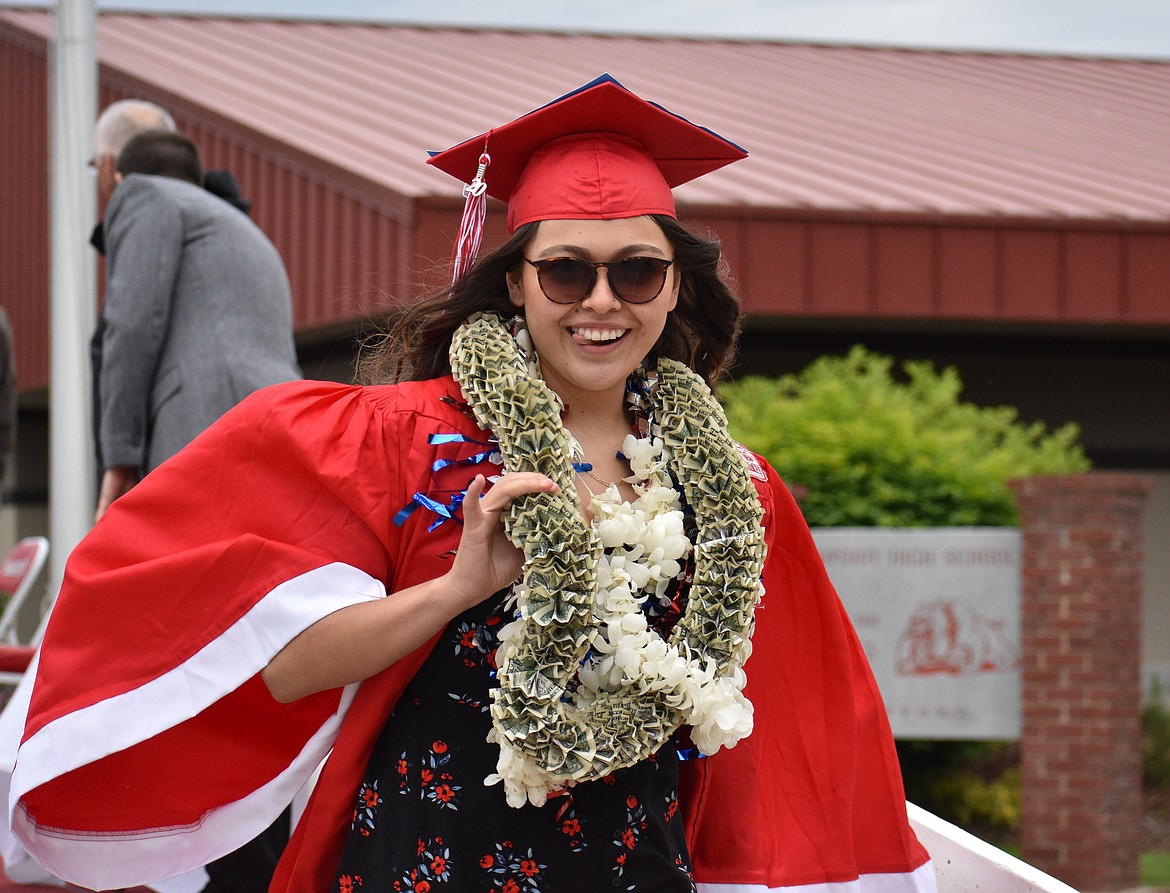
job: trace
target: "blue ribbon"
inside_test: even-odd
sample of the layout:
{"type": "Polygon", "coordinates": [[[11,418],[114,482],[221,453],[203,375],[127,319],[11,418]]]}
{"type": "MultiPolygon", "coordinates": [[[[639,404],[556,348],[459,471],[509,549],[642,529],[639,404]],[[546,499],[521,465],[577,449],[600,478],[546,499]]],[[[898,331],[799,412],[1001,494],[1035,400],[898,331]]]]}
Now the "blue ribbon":
{"type": "Polygon", "coordinates": [[[480,445],[486,445],[486,443],[470,437],[471,436],[455,433],[448,433],[446,434],[433,434],[429,436],[428,443],[434,445],[453,443],[472,443],[480,445]]]}
{"type": "Polygon", "coordinates": [[[465,491],[461,491],[454,494],[446,505],[421,492],[417,492],[411,497],[411,501],[395,515],[393,521],[398,526],[402,526],[409,517],[420,507],[425,507],[439,516],[428,528],[429,533],[450,519],[459,523],[455,513],[462,503],[465,497],[465,491]]]}
{"type": "Polygon", "coordinates": [[[490,447],[488,449],[465,458],[436,460],[432,465],[432,471],[437,472],[445,468],[457,465],[476,465],[488,460],[493,454],[497,452],[497,448],[486,442],[475,439],[467,435],[455,433],[433,434],[428,437],[428,443],[432,445],[442,445],[454,443],[467,443],[490,447]]]}
{"type": "Polygon", "coordinates": [[[436,460],[432,466],[432,471],[436,472],[448,467],[458,465],[472,465],[479,464],[489,459],[496,452],[495,448],[484,451],[462,459],[456,459],[436,460]]]}

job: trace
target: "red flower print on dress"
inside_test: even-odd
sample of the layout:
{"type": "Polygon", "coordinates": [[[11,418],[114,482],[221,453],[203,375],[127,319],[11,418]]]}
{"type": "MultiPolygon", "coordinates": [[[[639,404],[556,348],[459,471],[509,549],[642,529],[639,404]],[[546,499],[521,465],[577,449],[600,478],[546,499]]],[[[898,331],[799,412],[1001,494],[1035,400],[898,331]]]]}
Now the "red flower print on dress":
{"type": "Polygon", "coordinates": [[[513,852],[510,842],[504,841],[495,845],[496,853],[483,856],[480,860],[480,864],[487,872],[493,888],[508,893],[544,893],[543,872],[548,866],[539,862],[530,848],[524,853],[513,852]]]}
{"type": "Polygon", "coordinates": [[[452,757],[449,746],[442,739],[432,742],[429,754],[424,759],[426,766],[421,770],[420,777],[425,799],[441,808],[457,811],[459,804],[459,796],[462,786],[453,783],[453,775],[448,771],[438,771],[450,762],[452,757]]]}
{"type": "Polygon", "coordinates": [[[631,795],[626,798],[627,810],[627,816],[626,827],[616,832],[612,842],[619,850],[611,870],[613,873],[612,884],[617,887],[623,877],[628,860],[628,854],[636,849],[642,831],[646,829],[648,825],[645,815],[645,809],[639,802],[636,796],[631,795]]]}
{"type": "Polygon", "coordinates": [[[418,839],[417,852],[419,865],[403,878],[407,883],[406,888],[416,892],[433,889],[435,885],[450,881],[450,849],[444,846],[439,838],[434,839],[418,839]]]}
{"type": "Polygon", "coordinates": [[[353,813],[351,821],[351,830],[357,830],[362,836],[367,837],[377,828],[378,816],[378,808],[381,803],[381,798],[378,792],[378,780],[370,782],[364,782],[360,785],[357,797],[357,805],[353,813]]]}
{"type": "Polygon", "coordinates": [[[485,714],[489,712],[489,707],[484,701],[467,694],[448,693],[448,697],[455,701],[457,704],[471,708],[485,714]]]}
{"type": "Polygon", "coordinates": [[[454,631],[454,654],[461,659],[465,667],[473,668],[482,665],[489,652],[495,649],[497,645],[494,635],[489,631],[470,621],[462,621],[454,631]]]}
{"type": "Polygon", "coordinates": [[[405,754],[403,754],[395,761],[395,767],[398,783],[398,794],[408,794],[411,792],[409,776],[410,766],[405,754]]]}
{"type": "Polygon", "coordinates": [[[670,796],[666,799],[666,805],[663,813],[664,817],[668,822],[674,819],[678,812],[679,806],[677,792],[672,792],[670,796]]]}
{"type": "Polygon", "coordinates": [[[565,796],[565,803],[557,812],[561,833],[569,837],[569,848],[572,853],[582,853],[586,848],[584,837],[584,824],[577,814],[573,805],[572,794],[567,792],[565,796]]]}

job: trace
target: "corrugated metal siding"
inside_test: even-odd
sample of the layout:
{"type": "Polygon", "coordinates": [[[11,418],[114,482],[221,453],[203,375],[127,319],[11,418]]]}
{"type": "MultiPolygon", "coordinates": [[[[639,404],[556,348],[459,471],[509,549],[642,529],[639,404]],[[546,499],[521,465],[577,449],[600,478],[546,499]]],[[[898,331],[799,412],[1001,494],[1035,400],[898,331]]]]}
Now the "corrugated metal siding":
{"type": "Polygon", "coordinates": [[[389,305],[406,300],[412,286],[408,267],[402,261],[411,254],[410,214],[403,199],[359,182],[349,172],[337,171],[225,121],[181,99],[171,97],[152,86],[135,89],[115,76],[105,79],[118,85],[107,101],[132,95],[163,103],[174,114],[178,127],[198,143],[207,168],[226,167],[239,179],[243,193],[252,201],[251,215],[282,253],[293,289],[295,325],[302,332],[384,311],[389,305]]]}
{"type": "Polygon", "coordinates": [[[11,318],[17,362],[18,387],[22,390],[44,386],[48,379],[49,274],[48,245],[48,112],[45,97],[47,78],[44,43],[8,29],[0,20],[0,108],[4,109],[0,130],[0,251],[0,301],[11,318]]]}
{"type": "MultiPolygon", "coordinates": [[[[254,202],[254,216],[284,254],[293,284],[298,328],[302,333],[378,313],[443,280],[430,267],[446,259],[458,215],[459,184],[423,164],[425,149],[449,146],[608,70],[632,88],[746,145],[753,157],[677,190],[683,211],[719,232],[750,309],[758,315],[1170,326],[1170,63],[1157,62],[712,41],[103,13],[99,28],[103,103],[131,94],[162,102],[197,140],[209,166],[229,166],[254,202]]],[[[44,103],[43,42],[51,23],[45,11],[0,10],[4,71],[5,131],[22,149],[4,152],[5,183],[24,182],[28,191],[0,196],[3,220],[44,208],[44,103]]],[[[47,303],[43,217],[4,236],[6,256],[20,258],[17,291],[47,303]]],[[[44,310],[26,337],[48,347],[44,310]]],[[[24,381],[44,383],[48,363],[37,357],[24,381]]]]}
{"type": "Polygon", "coordinates": [[[409,283],[401,262],[410,245],[410,234],[400,216],[357,194],[326,173],[292,163],[275,152],[244,143],[238,136],[218,133],[204,127],[196,115],[177,112],[177,125],[198,142],[208,168],[227,167],[240,179],[244,194],[252,200],[251,216],[280,249],[294,289],[295,321],[298,330],[314,329],[384,310],[391,302],[405,300],[409,283]]]}
{"type": "Polygon", "coordinates": [[[763,315],[934,320],[1096,325],[1156,326],[1170,331],[1170,233],[1137,233],[1107,230],[927,223],[910,226],[891,222],[802,221],[749,222],[744,229],[713,226],[722,235],[750,312],[763,315]]]}

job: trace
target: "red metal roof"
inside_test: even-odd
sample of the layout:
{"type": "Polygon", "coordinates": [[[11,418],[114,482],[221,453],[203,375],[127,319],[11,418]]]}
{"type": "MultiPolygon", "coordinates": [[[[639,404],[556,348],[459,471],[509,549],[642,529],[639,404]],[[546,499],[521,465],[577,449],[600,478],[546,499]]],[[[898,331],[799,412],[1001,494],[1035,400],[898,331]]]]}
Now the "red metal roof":
{"type": "MultiPolygon", "coordinates": [[[[289,271],[301,341],[352,330],[357,319],[377,317],[440,283],[461,208],[460,184],[424,164],[426,149],[441,149],[488,129],[608,71],[632,89],[746,146],[753,156],[677,189],[683,216],[718,233],[754,326],[766,319],[930,321],[946,325],[1099,327],[1170,334],[1170,62],[734,41],[431,28],[234,18],[102,13],[99,21],[100,105],[131,95],[162,102],[199,145],[208,167],[230,167],[254,202],[253,215],[281,251],[289,271]]],[[[0,213],[0,291],[23,349],[17,354],[24,389],[43,387],[48,377],[47,123],[46,118],[48,11],[0,9],[0,213]]],[[[503,230],[498,208],[489,213],[488,242],[503,230]]]]}
{"type": "MultiPolygon", "coordinates": [[[[99,52],[102,64],[133,79],[149,82],[408,198],[457,195],[458,185],[422,164],[423,150],[445,148],[607,71],[634,90],[742,143],[753,158],[678,190],[681,200],[706,204],[905,214],[1170,220],[1170,62],[910,50],[738,41],[469,30],[233,18],[166,17],[140,14],[101,14],[99,52]]],[[[46,34],[50,19],[44,11],[6,11],[0,17],[46,34]]]]}

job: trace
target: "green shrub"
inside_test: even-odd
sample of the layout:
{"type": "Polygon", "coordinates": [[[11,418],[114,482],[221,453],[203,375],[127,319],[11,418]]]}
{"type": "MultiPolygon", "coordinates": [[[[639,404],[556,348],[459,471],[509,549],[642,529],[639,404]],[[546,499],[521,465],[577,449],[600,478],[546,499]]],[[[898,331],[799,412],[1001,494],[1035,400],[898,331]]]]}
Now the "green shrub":
{"type": "Polygon", "coordinates": [[[749,377],[722,385],[721,395],[734,437],[767,458],[787,482],[809,488],[800,506],[812,526],[1011,526],[1017,522],[1014,499],[1006,481],[1023,476],[1080,472],[1090,465],[1077,441],[1078,427],[1069,423],[1049,433],[1043,423],[1023,424],[1012,407],[982,407],[960,401],[962,386],[956,369],[937,370],[927,361],[906,361],[896,375],[893,360],[856,345],[845,357],[821,357],[799,373],[774,379],[749,377]]]}
{"type": "Polygon", "coordinates": [[[1159,684],[1155,681],[1150,696],[1142,710],[1143,748],[1143,782],[1147,787],[1158,788],[1170,788],[1170,712],[1164,704],[1159,684]]]}
{"type": "MultiPolygon", "coordinates": [[[[846,356],[822,357],[797,374],[773,379],[750,377],[723,385],[721,393],[734,437],[767,458],[788,483],[809,489],[800,506],[812,526],[1009,526],[1018,523],[1014,498],[1006,483],[1015,477],[1082,472],[1089,467],[1073,424],[1049,432],[1042,423],[1024,424],[1013,407],[981,407],[961,401],[962,384],[955,368],[937,371],[928,361],[906,362],[896,369],[893,360],[856,345],[846,356]]],[[[1020,805],[1017,746],[1000,742],[898,741],[908,799],[983,837],[1009,843],[1018,826],[1020,805]]],[[[1170,773],[1170,721],[1168,717],[1165,755],[1170,773]]]]}
{"type": "Polygon", "coordinates": [[[996,779],[986,780],[968,772],[959,772],[939,780],[935,793],[938,799],[951,805],[954,816],[953,823],[963,827],[983,827],[992,829],[1011,830],[1018,828],[1020,813],[1020,793],[1018,769],[1013,768],[1007,770],[996,779]]]}
{"type": "Polygon", "coordinates": [[[973,741],[905,741],[897,741],[907,799],[951,822],[999,846],[1010,845],[1018,832],[1020,813],[1019,750],[1015,742],[973,741]]]}

